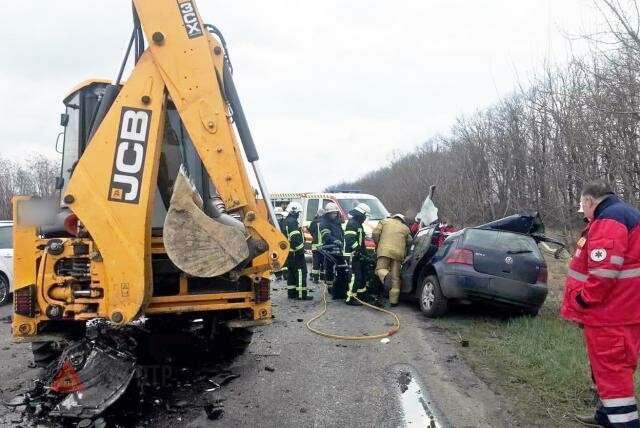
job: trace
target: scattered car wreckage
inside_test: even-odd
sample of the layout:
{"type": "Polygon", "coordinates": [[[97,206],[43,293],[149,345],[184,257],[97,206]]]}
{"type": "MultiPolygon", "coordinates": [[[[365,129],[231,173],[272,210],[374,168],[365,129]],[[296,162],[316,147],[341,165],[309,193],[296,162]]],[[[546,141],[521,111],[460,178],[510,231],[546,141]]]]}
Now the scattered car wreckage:
{"type": "Polygon", "coordinates": [[[182,386],[189,395],[195,387],[203,392],[200,405],[212,420],[223,416],[223,406],[207,393],[213,393],[239,376],[226,370],[227,362],[244,350],[251,340],[251,330],[237,329],[233,333],[223,325],[215,325],[204,319],[194,321],[176,319],[174,324],[181,324],[181,331],[167,329],[165,334],[152,333],[146,324],[153,320],[142,320],[124,328],[115,328],[106,322],[93,322],[87,329],[86,338],[66,344],[60,355],[43,368],[39,379],[34,380],[29,390],[5,404],[30,421],[54,423],[58,426],[86,426],[105,426],[109,423],[124,420],[126,427],[131,421],[147,418],[155,407],[163,405],[167,412],[178,412],[187,404],[172,396],[182,386]]]}

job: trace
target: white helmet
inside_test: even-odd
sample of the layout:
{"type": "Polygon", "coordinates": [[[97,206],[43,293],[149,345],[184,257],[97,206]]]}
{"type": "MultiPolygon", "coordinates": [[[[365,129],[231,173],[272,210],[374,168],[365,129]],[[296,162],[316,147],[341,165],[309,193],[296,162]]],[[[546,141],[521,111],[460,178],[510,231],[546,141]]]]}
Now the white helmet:
{"type": "Polygon", "coordinates": [[[324,215],[326,211],[325,210],[324,208],[319,208],[317,212],[317,215],[321,217],[322,216],[324,215]]]}
{"type": "Polygon", "coordinates": [[[371,210],[369,206],[367,204],[363,203],[360,203],[352,210],[360,213],[366,217],[370,216],[371,212],[371,210]]]}
{"type": "Polygon", "coordinates": [[[325,207],[325,214],[328,214],[333,212],[340,213],[340,209],[338,208],[337,204],[333,203],[334,202],[329,202],[325,207]]]}
{"type": "Polygon", "coordinates": [[[391,218],[395,218],[399,219],[404,222],[406,221],[405,218],[405,216],[401,214],[395,214],[391,216],[391,218]]]}
{"type": "Polygon", "coordinates": [[[274,212],[275,215],[277,216],[284,217],[284,212],[282,208],[283,207],[277,206],[279,207],[275,207],[274,212]]]}
{"type": "Polygon", "coordinates": [[[299,213],[302,211],[302,207],[300,203],[296,202],[291,202],[287,207],[287,211],[289,214],[294,213],[299,213]]]}

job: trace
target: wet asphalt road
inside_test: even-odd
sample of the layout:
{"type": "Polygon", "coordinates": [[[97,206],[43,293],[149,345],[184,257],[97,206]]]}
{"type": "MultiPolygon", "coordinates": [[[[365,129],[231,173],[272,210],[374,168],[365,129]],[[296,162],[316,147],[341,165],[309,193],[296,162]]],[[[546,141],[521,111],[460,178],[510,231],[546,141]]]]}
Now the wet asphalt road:
{"type": "MultiPolygon", "coordinates": [[[[171,413],[156,415],[144,425],[139,421],[131,426],[154,426],[223,427],[240,426],[275,427],[429,427],[427,412],[434,412],[438,427],[508,427],[519,426],[509,403],[505,398],[494,393],[463,364],[451,342],[421,315],[414,304],[403,303],[393,310],[401,317],[401,330],[384,345],[380,340],[360,341],[332,340],[313,334],[306,329],[305,322],[322,309],[322,288],[315,288],[314,301],[291,301],[286,298],[286,284],[274,281],[272,294],[275,318],[273,325],[255,329],[252,341],[244,352],[228,364],[227,369],[240,376],[215,391],[206,392],[205,387],[197,386],[181,396],[195,404],[182,414],[171,413]],[[201,405],[202,401],[217,403],[223,413],[217,420],[210,420],[201,405]]],[[[349,335],[376,334],[389,330],[393,325],[393,318],[363,307],[350,307],[339,301],[330,301],[327,315],[315,324],[316,328],[332,333],[349,335]]],[[[0,386],[6,400],[16,394],[38,371],[27,367],[30,360],[29,345],[10,345],[10,323],[0,322],[0,386]]],[[[2,407],[0,411],[0,426],[18,426],[18,419],[2,407]]],[[[11,305],[0,307],[0,318],[11,314],[11,305]]]]}
{"type": "MultiPolygon", "coordinates": [[[[410,303],[399,305],[395,310],[402,320],[401,331],[384,344],[379,341],[352,341],[332,340],[310,333],[304,323],[322,308],[321,288],[316,289],[313,301],[291,301],[286,298],[286,284],[275,282],[273,296],[275,320],[274,325],[257,330],[246,352],[235,360],[230,369],[241,376],[225,388],[212,392],[212,399],[221,400],[224,410],[223,418],[215,421],[208,420],[204,412],[186,426],[198,427],[256,426],[261,427],[379,427],[428,426],[414,414],[403,409],[421,408],[415,390],[426,391],[425,402],[438,416],[438,427],[511,427],[519,425],[504,398],[496,395],[460,361],[452,344],[410,303]],[[407,389],[405,379],[408,372],[416,385],[407,389]]],[[[348,335],[375,334],[389,330],[394,324],[390,317],[363,307],[352,307],[338,301],[330,302],[327,315],[315,325],[324,331],[348,335]]]]}

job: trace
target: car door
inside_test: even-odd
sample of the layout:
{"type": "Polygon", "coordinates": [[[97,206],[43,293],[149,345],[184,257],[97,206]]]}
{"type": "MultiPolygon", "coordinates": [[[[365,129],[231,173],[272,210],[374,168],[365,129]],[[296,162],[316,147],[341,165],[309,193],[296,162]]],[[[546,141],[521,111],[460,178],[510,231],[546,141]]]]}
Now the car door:
{"type": "Polygon", "coordinates": [[[7,271],[5,273],[9,280],[10,287],[12,288],[13,284],[13,238],[12,225],[2,225],[0,228],[0,259],[2,259],[3,269],[7,271]]]}
{"type": "Polygon", "coordinates": [[[425,255],[429,258],[428,252],[435,253],[435,248],[432,248],[432,239],[434,231],[434,227],[428,227],[430,228],[423,229],[417,234],[407,256],[404,261],[401,270],[401,276],[402,284],[401,289],[402,293],[411,293],[413,286],[413,277],[417,270],[422,268],[421,260],[425,259],[425,255]]]}

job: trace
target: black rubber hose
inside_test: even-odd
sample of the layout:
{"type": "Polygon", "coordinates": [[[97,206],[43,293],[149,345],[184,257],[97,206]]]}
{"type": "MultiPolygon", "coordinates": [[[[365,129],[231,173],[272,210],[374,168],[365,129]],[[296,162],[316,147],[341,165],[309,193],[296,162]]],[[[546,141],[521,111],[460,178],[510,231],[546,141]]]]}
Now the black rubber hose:
{"type": "Polygon", "coordinates": [[[225,61],[223,71],[223,84],[226,97],[231,107],[234,121],[239,134],[248,162],[254,162],[260,159],[253,139],[234,83],[233,81],[232,74],[228,61],[225,61]]]}

